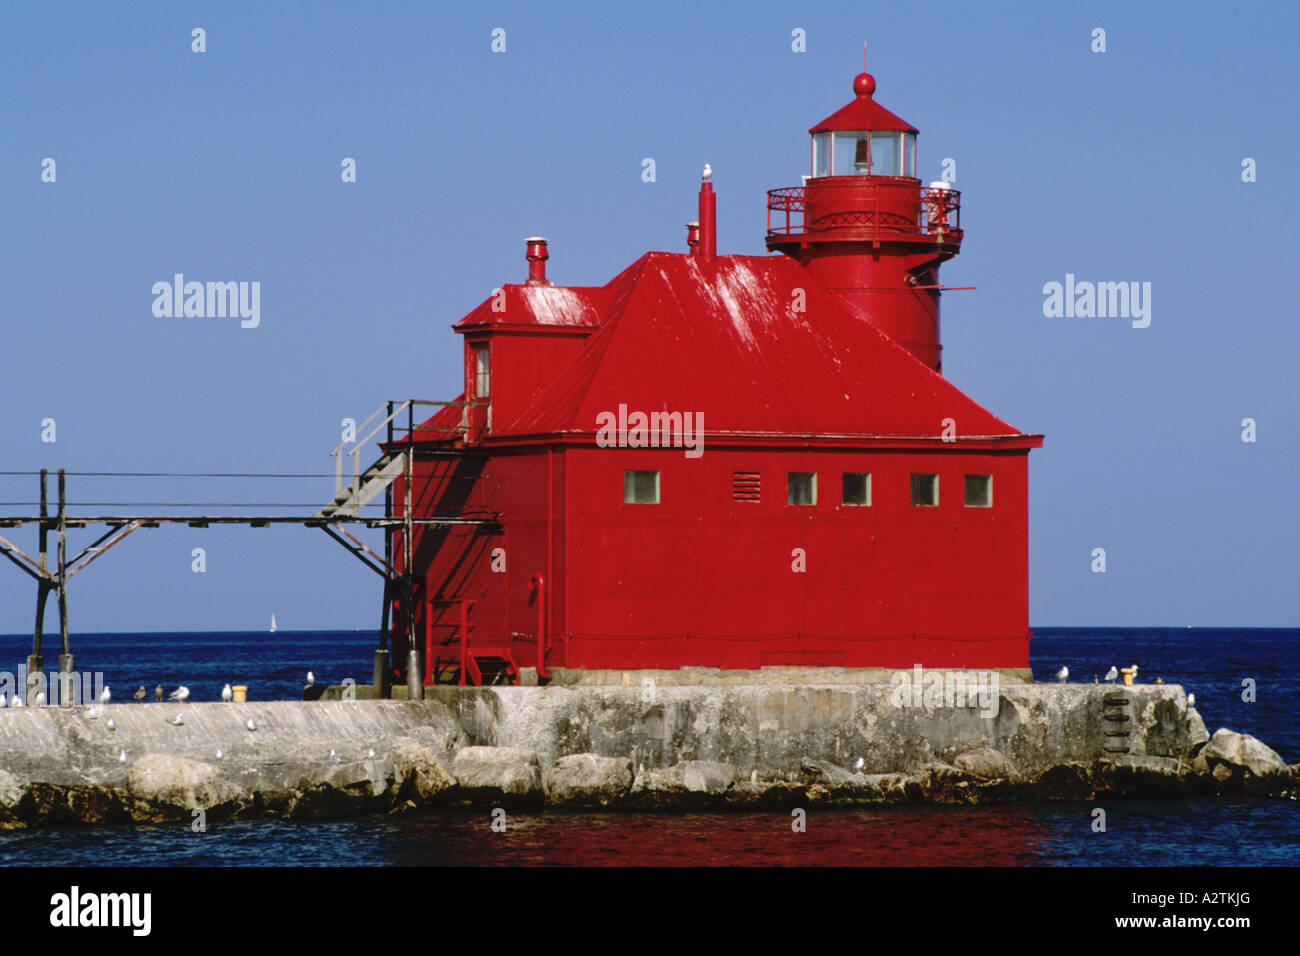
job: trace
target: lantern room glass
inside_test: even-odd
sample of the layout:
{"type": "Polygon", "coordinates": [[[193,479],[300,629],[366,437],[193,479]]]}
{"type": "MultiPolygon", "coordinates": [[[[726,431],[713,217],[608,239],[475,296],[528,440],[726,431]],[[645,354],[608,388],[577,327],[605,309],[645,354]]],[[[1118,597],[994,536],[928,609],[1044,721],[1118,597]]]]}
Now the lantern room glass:
{"type": "Polygon", "coordinates": [[[812,173],[814,177],[822,177],[830,175],[830,133],[817,133],[812,136],[813,151],[812,173]]]}
{"type": "Polygon", "coordinates": [[[916,136],[912,133],[882,130],[818,132],[813,135],[813,156],[812,171],[814,177],[863,175],[916,178],[916,136]]]}

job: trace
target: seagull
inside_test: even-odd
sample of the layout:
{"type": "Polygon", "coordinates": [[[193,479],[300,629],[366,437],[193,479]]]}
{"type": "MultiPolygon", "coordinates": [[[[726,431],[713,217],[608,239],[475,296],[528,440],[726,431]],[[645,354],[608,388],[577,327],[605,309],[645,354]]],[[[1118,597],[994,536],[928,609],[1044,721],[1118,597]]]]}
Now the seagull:
{"type": "Polygon", "coordinates": [[[216,759],[222,759],[224,755],[222,749],[218,748],[215,753],[216,759]]]}
{"type": "Polygon", "coordinates": [[[22,696],[15,694],[11,699],[9,706],[15,708],[19,708],[24,706],[24,704],[22,696]]]}
{"type": "Polygon", "coordinates": [[[87,709],[86,718],[92,720],[96,719],[100,716],[98,706],[93,704],[87,709]]]}
{"type": "Polygon", "coordinates": [[[100,696],[100,703],[106,704],[110,702],[111,696],[110,688],[106,685],[100,696]]]}
{"type": "Polygon", "coordinates": [[[106,723],[107,729],[113,732],[116,728],[115,721],[111,718],[109,718],[106,723]]]}
{"type": "Polygon", "coordinates": [[[1195,694],[1190,692],[1187,696],[1187,702],[1189,707],[1195,706],[1195,694]]]}
{"type": "Polygon", "coordinates": [[[221,692],[221,698],[223,702],[230,702],[233,695],[231,685],[226,683],[221,692]]]}
{"type": "Polygon", "coordinates": [[[854,764],[854,771],[861,771],[865,764],[865,760],[863,757],[859,757],[854,764]]]}
{"type": "Polygon", "coordinates": [[[154,696],[156,701],[162,701],[164,697],[164,687],[160,684],[155,687],[154,696]]]}
{"type": "Polygon", "coordinates": [[[1105,675],[1104,680],[1108,682],[1112,682],[1118,679],[1119,673],[1117,668],[1112,665],[1105,675]]]}
{"type": "Polygon", "coordinates": [[[1069,675],[1068,667],[1063,666],[1057,673],[1056,676],[1057,680],[1063,682],[1067,680],[1069,675]]]}
{"type": "Polygon", "coordinates": [[[331,749],[330,754],[330,758],[332,762],[337,763],[341,762],[340,758],[335,751],[336,750],[331,749]]]}
{"type": "Polygon", "coordinates": [[[145,686],[142,683],[133,696],[135,701],[140,701],[146,700],[147,692],[145,686]]]}
{"type": "Polygon", "coordinates": [[[370,748],[368,752],[368,757],[370,758],[374,758],[375,756],[375,752],[373,748],[370,748]]]}
{"type": "Polygon", "coordinates": [[[0,693],[0,708],[4,708],[9,706],[9,695],[7,691],[0,693]]]}
{"type": "Polygon", "coordinates": [[[169,723],[175,726],[180,726],[185,722],[181,714],[177,714],[172,717],[168,719],[168,724],[169,723]]]}
{"type": "Polygon", "coordinates": [[[315,681],[315,677],[312,671],[308,670],[306,677],[306,682],[308,686],[314,685],[315,681]]]}
{"type": "Polygon", "coordinates": [[[246,728],[251,732],[257,730],[257,726],[251,716],[245,723],[246,728]]]}
{"type": "Polygon", "coordinates": [[[126,763],[126,754],[125,750],[121,750],[119,756],[119,762],[126,763]]]}
{"type": "Polygon", "coordinates": [[[706,163],[703,169],[702,174],[702,179],[706,181],[710,180],[712,175],[712,170],[710,164],[706,163]]]}
{"type": "Polygon", "coordinates": [[[44,691],[38,691],[35,698],[35,706],[42,707],[46,704],[46,696],[44,691]]]}
{"type": "Polygon", "coordinates": [[[169,695],[169,699],[183,702],[188,699],[190,692],[187,686],[179,686],[179,687],[169,695]]]}

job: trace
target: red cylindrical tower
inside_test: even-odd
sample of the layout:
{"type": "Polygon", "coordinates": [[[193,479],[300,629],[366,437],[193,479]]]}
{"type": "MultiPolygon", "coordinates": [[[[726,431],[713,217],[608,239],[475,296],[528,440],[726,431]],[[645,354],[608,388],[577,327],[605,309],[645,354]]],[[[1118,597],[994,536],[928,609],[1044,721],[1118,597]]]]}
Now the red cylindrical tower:
{"type": "Polygon", "coordinates": [[[812,137],[812,169],[803,186],[769,191],[767,248],[795,257],[826,288],[843,296],[862,316],[936,371],[941,371],[938,266],[961,249],[960,194],[942,182],[924,188],[916,175],[916,129],[874,101],[875,79],[864,72],[853,80],[855,100],[808,131],[812,137]]]}

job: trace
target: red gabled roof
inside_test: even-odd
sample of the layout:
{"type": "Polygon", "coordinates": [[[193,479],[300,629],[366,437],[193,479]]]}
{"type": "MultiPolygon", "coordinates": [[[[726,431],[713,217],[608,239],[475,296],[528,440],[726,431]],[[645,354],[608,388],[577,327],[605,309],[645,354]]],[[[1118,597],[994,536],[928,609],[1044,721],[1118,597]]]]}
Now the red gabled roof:
{"type": "Polygon", "coordinates": [[[563,287],[548,285],[521,285],[507,284],[501,287],[502,295],[493,294],[452,327],[461,330],[477,326],[567,326],[577,328],[590,328],[598,326],[608,298],[608,287],[563,287]]]}
{"type": "Polygon", "coordinates": [[[712,265],[686,254],[648,253],[610,282],[600,330],[589,337],[512,422],[495,422],[492,437],[596,431],[596,415],[626,404],[630,410],[702,412],[707,433],[937,438],[945,418],[955,419],[958,438],[1020,435],[1015,428],[988,412],[861,317],[839,297],[820,288],[800,264],[785,256],[721,256],[712,265]],[[806,294],[806,311],[795,314],[789,309],[799,288],[806,294]]]}

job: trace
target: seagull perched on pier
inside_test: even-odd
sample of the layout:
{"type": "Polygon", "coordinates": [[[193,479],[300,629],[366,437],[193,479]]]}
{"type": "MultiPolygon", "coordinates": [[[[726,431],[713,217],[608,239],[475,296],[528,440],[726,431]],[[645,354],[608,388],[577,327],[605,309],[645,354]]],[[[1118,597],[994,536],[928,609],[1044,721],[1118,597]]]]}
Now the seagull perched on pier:
{"type": "Polygon", "coordinates": [[[865,759],[862,757],[858,757],[854,764],[854,771],[861,771],[865,764],[865,759]]]}
{"type": "Polygon", "coordinates": [[[168,723],[177,726],[183,725],[184,720],[181,714],[177,714],[172,717],[168,719],[168,723]]]}
{"type": "Polygon", "coordinates": [[[251,732],[256,731],[257,726],[254,720],[250,717],[245,724],[247,730],[251,732]]]}
{"type": "Polygon", "coordinates": [[[330,758],[332,762],[336,763],[340,763],[341,761],[335,750],[331,748],[330,754],[330,758]]]}
{"type": "Polygon", "coordinates": [[[1064,666],[1056,673],[1056,680],[1063,682],[1067,680],[1069,676],[1069,672],[1068,667],[1064,666]]]}
{"type": "Polygon", "coordinates": [[[154,696],[156,701],[162,701],[164,697],[164,689],[162,685],[158,684],[155,688],[154,692],[154,696]]]}
{"type": "Polygon", "coordinates": [[[44,691],[38,691],[36,695],[34,703],[36,707],[41,707],[45,706],[46,698],[44,691]]]}
{"type": "Polygon", "coordinates": [[[183,702],[188,699],[190,692],[187,686],[179,686],[179,687],[169,695],[169,699],[183,702]]]}
{"type": "Polygon", "coordinates": [[[224,686],[221,692],[221,700],[224,702],[231,702],[233,694],[231,686],[228,682],[224,686]]]}
{"type": "Polygon", "coordinates": [[[1105,675],[1104,680],[1108,682],[1112,682],[1118,679],[1119,673],[1117,667],[1112,665],[1105,675]]]}
{"type": "Polygon", "coordinates": [[[126,763],[126,754],[125,750],[121,750],[119,757],[119,762],[126,763]]]}
{"type": "Polygon", "coordinates": [[[1189,707],[1195,706],[1195,694],[1190,692],[1187,696],[1187,703],[1189,707]]]}
{"type": "Polygon", "coordinates": [[[9,707],[14,708],[23,707],[24,703],[21,695],[15,694],[10,700],[9,707]]]}
{"type": "Polygon", "coordinates": [[[115,721],[111,718],[109,718],[106,723],[107,729],[113,732],[116,728],[115,721]]]}
{"type": "Polygon", "coordinates": [[[100,703],[106,704],[110,702],[111,696],[110,688],[106,685],[100,696],[100,703]]]}
{"type": "Polygon", "coordinates": [[[312,671],[308,670],[306,677],[306,682],[308,686],[314,685],[315,681],[315,677],[312,671]]]}
{"type": "Polygon", "coordinates": [[[133,696],[135,701],[142,701],[146,699],[147,693],[145,686],[142,683],[133,696]]]}

